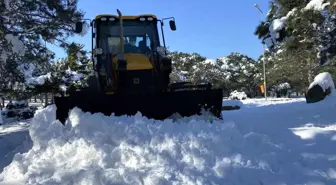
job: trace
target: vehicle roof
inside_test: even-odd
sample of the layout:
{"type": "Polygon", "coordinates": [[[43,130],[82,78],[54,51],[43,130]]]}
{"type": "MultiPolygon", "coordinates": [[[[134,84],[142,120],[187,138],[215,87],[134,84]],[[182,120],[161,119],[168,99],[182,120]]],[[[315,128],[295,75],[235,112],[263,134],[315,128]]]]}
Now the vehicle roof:
{"type": "MultiPolygon", "coordinates": [[[[133,20],[137,19],[141,17],[154,17],[152,18],[157,19],[156,15],[150,14],[143,14],[139,15],[125,15],[121,17],[124,19],[133,20]]],[[[113,17],[117,19],[118,18],[120,17],[118,15],[110,14],[101,14],[99,15],[98,15],[94,18],[97,19],[98,19],[102,17],[113,17]]]]}

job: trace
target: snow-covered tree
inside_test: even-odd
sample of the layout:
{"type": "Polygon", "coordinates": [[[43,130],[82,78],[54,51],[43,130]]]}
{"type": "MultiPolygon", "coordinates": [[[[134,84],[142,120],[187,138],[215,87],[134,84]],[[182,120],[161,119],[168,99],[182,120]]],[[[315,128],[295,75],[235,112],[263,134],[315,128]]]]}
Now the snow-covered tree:
{"type": "Polygon", "coordinates": [[[0,54],[0,87],[2,91],[9,92],[17,91],[20,94],[22,90],[26,91],[27,87],[23,84],[30,80],[28,89],[32,87],[31,79],[35,76],[37,81],[51,77],[52,62],[54,59],[54,53],[50,51],[46,48],[46,43],[50,43],[64,48],[68,48],[67,38],[74,34],[74,24],[83,17],[83,13],[77,9],[77,0],[57,0],[53,1],[33,0],[35,1],[27,0],[16,1],[12,0],[5,0],[0,2],[0,54]],[[41,74],[46,76],[40,78],[41,74]]]}
{"type": "Polygon", "coordinates": [[[86,82],[93,69],[92,61],[88,58],[87,53],[87,51],[83,50],[84,46],[84,45],[73,43],[71,43],[68,48],[67,51],[67,58],[58,60],[55,64],[54,67],[54,72],[58,74],[59,78],[63,78],[62,84],[60,84],[61,90],[67,90],[65,91],[73,90],[79,88],[83,88],[87,87],[88,84],[86,82]]]}
{"type": "Polygon", "coordinates": [[[193,79],[195,70],[197,70],[202,63],[202,62],[206,60],[206,58],[196,53],[188,53],[173,51],[175,52],[170,52],[169,51],[168,56],[172,58],[173,71],[172,72],[171,78],[171,82],[188,81],[194,81],[193,79]]]}
{"type": "Polygon", "coordinates": [[[237,90],[255,94],[255,90],[260,82],[260,74],[258,71],[257,62],[251,58],[245,55],[238,53],[232,53],[225,57],[218,58],[215,60],[207,59],[199,54],[195,53],[190,54],[181,52],[170,52],[170,56],[172,57],[173,65],[173,72],[171,78],[171,82],[186,81],[191,82],[195,84],[211,82],[214,87],[223,89],[228,95],[232,91],[237,90]]]}
{"type": "Polygon", "coordinates": [[[257,66],[257,62],[253,59],[243,54],[239,53],[232,53],[226,57],[218,58],[217,62],[220,67],[221,76],[223,77],[223,82],[226,83],[222,85],[228,90],[231,91],[236,90],[245,92],[249,94],[253,93],[260,82],[260,73],[257,66]]]}
{"type": "Polygon", "coordinates": [[[326,2],[324,11],[323,15],[325,16],[325,20],[324,23],[321,28],[319,36],[320,42],[321,43],[319,48],[320,48],[319,56],[321,65],[331,64],[335,66],[336,62],[335,63],[336,49],[336,5],[336,0],[328,0],[330,1],[326,2]]]}
{"type": "Polygon", "coordinates": [[[271,63],[267,63],[267,68],[271,75],[275,84],[281,82],[288,80],[292,81],[295,84],[302,84],[302,86],[307,87],[313,80],[313,78],[320,68],[321,35],[326,19],[326,11],[331,5],[330,1],[322,0],[299,0],[295,1],[283,0],[273,0],[270,4],[270,9],[266,21],[260,24],[257,28],[255,32],[259,39],[268,46],[268,59],[271,63]],[[288,79],[279,79],[284,77],[288,79]]]}

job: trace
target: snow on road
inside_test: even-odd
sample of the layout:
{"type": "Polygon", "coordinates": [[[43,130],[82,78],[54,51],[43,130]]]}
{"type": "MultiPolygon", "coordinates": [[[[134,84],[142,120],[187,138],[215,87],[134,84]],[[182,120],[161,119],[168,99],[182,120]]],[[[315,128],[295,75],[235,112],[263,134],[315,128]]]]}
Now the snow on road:
{"type": "Polygon", "coordinates": [[[9,124],[1,125],[0,126],[0,173],[2,172],[4,167],[10,164],[15,154],[19,152],[26,152],[32,147],[32,143],[28,132],[29,122],[30,121],[26,122],[13,122],[9,124]]]}
{"type": "MultiPolygon", "coordinates": [[[[37,113],[32,121],[29,131],[31,145],[29,148],[29,140],[23,135],[21,140],[26,142],[26,147],[18,147],[15,142],[11,148],[21,148],[20,152],[27,153],[16,154],[11,164],[4,168],[0,176],[0,184],[144,184],[149,185],[160,184],[186,184],[279,185],[327,185],[336,184],[336,150],[335,146],[336,136],[336,96],[330,96],[322,102],[307,105],[303,99],[285,99],[280,101],[270,100],[241,100],[244,104],[240,110],[228,111],[223,112],[224,121],[215,120],[210,123],[199,116],[181,119],[176,122],[171,120],[159,121],[144,118],[140,114],[130,117],[107,117],[100,114],[94,114],[84,113],[77,109],[72,111],[70,120],[65,127],[55,120],[55,107],[51,106],[37,113]]],[[[12,135],[7,133],[3,136],[12,135]]],[[[27,130],[22,132],[28,134],[27,130]]]]}

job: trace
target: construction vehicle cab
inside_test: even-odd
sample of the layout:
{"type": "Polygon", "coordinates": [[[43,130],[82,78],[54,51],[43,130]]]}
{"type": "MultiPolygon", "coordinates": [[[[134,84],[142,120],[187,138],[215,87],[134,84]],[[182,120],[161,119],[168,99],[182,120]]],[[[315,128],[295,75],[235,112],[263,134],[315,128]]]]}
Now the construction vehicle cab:
{"type": "MultiPolygon", "coordinates": [[[[115,93],[119,91],[130,93],[137,93],[147,91],[166,91],[169,84],[169,78],[172,68],[171,60],[166,55],[165,47],[166,48],[163,29],[163,20],[159,20],[155,15],[148,14],[135,16],[122,16],[122,22],[117,15],[103,14],[95,17],[95,19],[90,23],[92,31],[92,59],[98,82],[100,91],[104,92],[115,93]],[[158,22],[161,26],[162,42],[164,46],[161,46],[158,27],[158,22]],[[120,28],[122,23],[122,35],[120,28]]],[[[171,30],[176,31],[176,26],[173,16],[169,22],[171,30]]],[[[82,32],[83,22],[76,23],[76,33],[82,32]]]]}
{"type": "MultiPolygon", "coordinates": [[[[190,116],[202,113],[203,108],[217,117],[221,118],[222,99],[223,95],[221,89],[213,89],[210,83],[200,84],[194,84],[186,82],[180,83],[170,83],[170,75],[172,71],[172,61],[167,55],[164,33],[163,32],[163,20],[170,19],[169,24],[171,30],[176,31],[175,19],[173,17],[160,20],[155,15],[147,14],[135,16],[123,16],[118,9],[118,15],[103,14],[95,17],[90,23],[92,35],[91,42],[94,75],[90,76],[88,83],[89,87],[70,93],[69,96],[55,97],[54,100],[57,108],[56,117],[63,123],[65,122],[71,109],[75,107],[82,109],[82,111],[94,113],[98,112],[108,115],[133,115],[139,112],[145,117],[157,119],[165,119],[176,113],[182,116],[190,116]],[[160,40],[158,25],[160,25],[162,43],[160,40]]],[[[81,34],[84,22],[78,22],[74,31],[81,34]]]]}

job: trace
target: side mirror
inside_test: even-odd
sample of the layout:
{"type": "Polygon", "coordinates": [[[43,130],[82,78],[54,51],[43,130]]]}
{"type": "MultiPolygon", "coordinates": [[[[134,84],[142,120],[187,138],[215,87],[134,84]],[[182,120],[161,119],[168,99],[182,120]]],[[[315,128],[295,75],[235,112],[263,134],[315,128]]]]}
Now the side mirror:
{"type": "Polygon", "coordinates": [[[176,29],[176,25],[174,20],[170,20],[169,23],[171,30],[175,31],[176,29]]]}
{"type": "Polygon", "coordinates": [[[81,33],[83,29],[83,22],[76,22],[75,31],[75,33],[81,33]]]}

